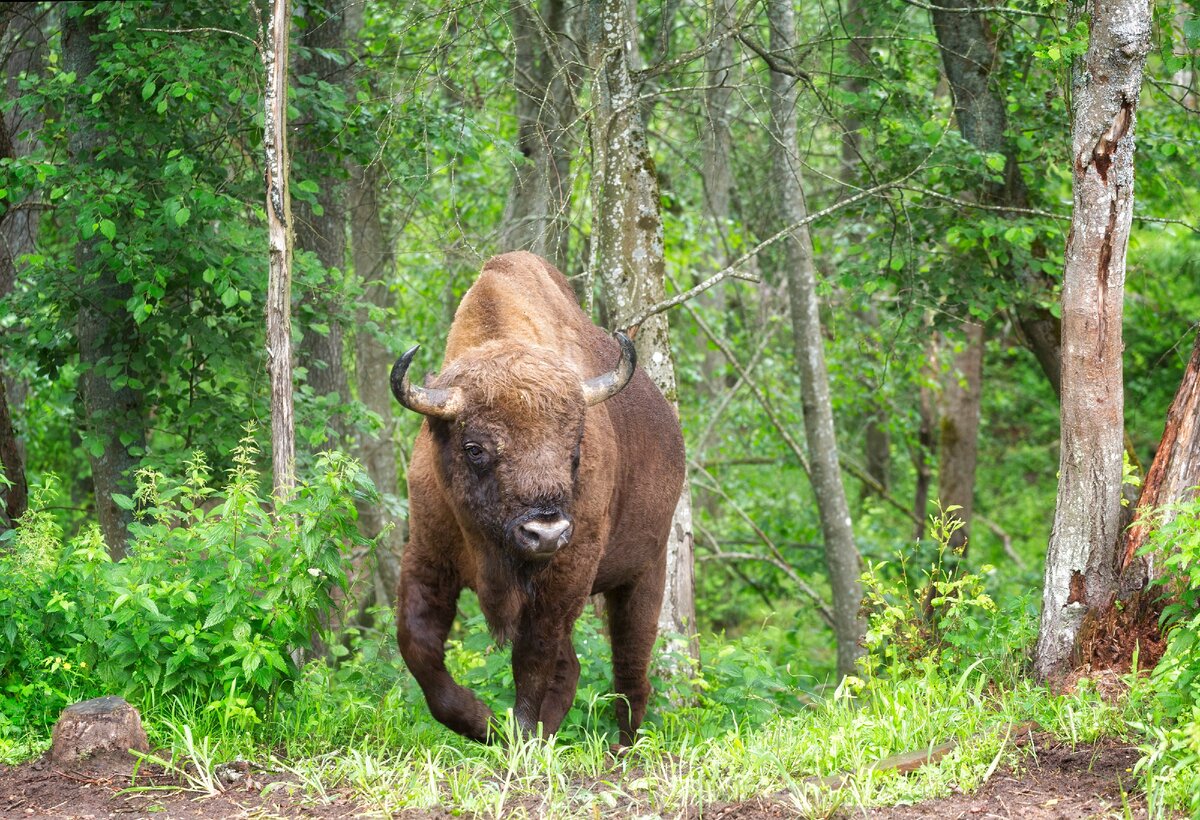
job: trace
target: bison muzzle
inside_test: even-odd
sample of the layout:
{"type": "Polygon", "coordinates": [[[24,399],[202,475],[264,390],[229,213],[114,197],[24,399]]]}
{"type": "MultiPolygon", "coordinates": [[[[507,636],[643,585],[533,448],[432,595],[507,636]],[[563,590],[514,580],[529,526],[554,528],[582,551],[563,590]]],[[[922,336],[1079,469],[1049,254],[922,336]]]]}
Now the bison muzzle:
{"type": "Polygon", "coordinates": [[[493,739],[493,712],[470,691],[454,681],[445,667],[445,644],[463,588],[474,590],[495,640],[512,643],[516,719],[523,732],[555,733],[572,705],[581,668],[572,643],[572,629],[590,594],[605,594],[621,742],[630,745],[642,721],[650,691],[648,672],[664,588],[667,534],[684,478],[683,442],[675,412],[636,363],[635,347],[622,333],[611,339],[580,310],[565,278],[545,260],[526,252],[493,257],[464,297],[452,322],[440,375],[422,387],[407,376],[416,348],[401,356],[392,371],[391,387],[400,404],[425,416],[409,465],[410,539],[403,554],[397,602],[399,648],[437,720],[461,734],[484,742],[493,739]]]}

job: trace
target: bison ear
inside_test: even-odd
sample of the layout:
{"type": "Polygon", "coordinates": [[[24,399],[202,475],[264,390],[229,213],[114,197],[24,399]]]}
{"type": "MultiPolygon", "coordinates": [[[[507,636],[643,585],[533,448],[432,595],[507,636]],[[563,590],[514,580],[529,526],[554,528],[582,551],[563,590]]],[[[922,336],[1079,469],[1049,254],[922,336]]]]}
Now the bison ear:
{"type": "Polygon", "coordinates": [[[617,331],[614,335],[620,347],[621,355],[615,369],[585,381],[582,386],[585,402],[589,406],[605,401],[618,393],[626,386],[632,377],[637,363],[637,354],[633,343],[625,333],[617,331]]]}
{"type": "Polygon", "coordinates": [[[393,366],[390,379],[392,392],[401,405],[420,414],[446,420],[453,420],[462,408],[463,400],[461,390],[457,388],[443,389],[426,388],[413,385],[408,378],[407,371],[420,346],[416,345],[401,356],[393,366]]]}

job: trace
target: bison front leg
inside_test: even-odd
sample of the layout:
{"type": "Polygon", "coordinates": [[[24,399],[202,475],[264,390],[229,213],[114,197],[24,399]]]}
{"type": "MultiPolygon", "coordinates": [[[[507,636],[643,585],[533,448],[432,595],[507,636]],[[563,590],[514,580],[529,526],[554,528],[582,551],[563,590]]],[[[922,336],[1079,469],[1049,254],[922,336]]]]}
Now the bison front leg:
{"type": "MultiPolygon", "coordinates": [[[[547,735],[556,731],[563,715],[558,715],[554,725],[543,719],[542,708],[554,682],[558,668],[561,645],[564,639],[564,625],[561,618],[539,617],[535,615],[525,617],[514,641],[512,653],[513,674],[516,688],[514,712],[520,730],[526,734],[537,734],[539,721],[543,722],[542,731],[547,735]]],[[[572,684],[569,698],[573,700],[575,688],[572,684]]],[[[558,700],[566,693],[558,693],[558,700]]]]}
{"type": "Polygon", "coordinates": [[[445,667],[445,643],[456,612],[456,602],[463,586],[451,576],[431,573],[411,564],[402,571],[398,592],[398,618],[397,633],[399,648],[406,664],[420,685],[432,714],[438,721],[459,734],[483,742],[491,741],[492,711],[469,690],[455,682],[445,667]]]}
{"type": "Polygon", "coordinates": [[[605,594],[611,642],[615,691],[618,696],[616,710],[621,746],[631,746],[645,715],[650,692],[649,669],[664,589],[665,566],[664,562],[649,570],[628,585],[615,589],[605,594]]]}

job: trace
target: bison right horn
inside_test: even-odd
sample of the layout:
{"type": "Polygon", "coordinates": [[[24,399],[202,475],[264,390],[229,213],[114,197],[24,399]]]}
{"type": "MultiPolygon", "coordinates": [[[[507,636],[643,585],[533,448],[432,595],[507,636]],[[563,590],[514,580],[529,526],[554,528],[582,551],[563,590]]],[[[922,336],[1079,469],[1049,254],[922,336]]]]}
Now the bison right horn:
{"type": "Polygon", "coordinates": [[[637,361],[637,353],[633,343],[625,333],[618,331],[613,335],[620,346],[621,355],[615,369],[585,381],[583,385],[583,393],[586,404],[591,406],[604,401],[620,392],[628,383],[633,376],[637,361]]]}
{"type": "Polygon", "coordinates": [[[413,385],[407,375],[408,369],[420,345],[416,345],[402,355],[393,366],[390,377],[391,389],[398,402],[406,408],[421,414],[449,421],[453,419],[462,408],[463,400],[461,391],[457,388],[444,389],[428,388],[413,385]]]}

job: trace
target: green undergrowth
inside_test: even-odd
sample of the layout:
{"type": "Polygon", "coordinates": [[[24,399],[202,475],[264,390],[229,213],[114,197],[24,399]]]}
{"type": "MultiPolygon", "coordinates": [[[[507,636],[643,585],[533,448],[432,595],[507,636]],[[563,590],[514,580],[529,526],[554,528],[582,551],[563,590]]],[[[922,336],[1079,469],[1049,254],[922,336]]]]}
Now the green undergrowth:
{"type": "MultiPolygon", "coordinates": [[[[440,808],[468,816],[594,816],[618,812],[665,816],[717,803],[769,796],[810,817],[859,807],[919,801],[975,788],[1000,766],[1020,765],[1017,739],[1031,725],[1073,745],[1111,736],[1145,744],[1146,756],[1135,777],[1147,785],[1156,815],[1185,807],[1196,754],[1196,599],[1185,591],[1167,614],[1174,627],[1168,656],[1153,676],[1128,676],[1122,698],[1106,702],[1085,679],[1069,694],[1053,694],[1029,681],[1026,658],[1036,630],[1036,599],[1007,592],[988,567],[966,573],[946,547],[954,528],[942,515],[929,528],[941,546],[927,570],[902,559],[871,562],[864,577],[869,627],[859,673],[832,687],[827,653],[808,658],[786,624],[774,618],[740,634],[703,636],[700,663],[663,650],[653,669],[655,699],[635,746],[617,756],[609,645],[597,617],[589,611],[575,627],[581,674],[576,703],[554,739],[521,738],[511,725],[513,686],[508,649],[495,647],[473,599],[466,595],[447,647],[447,668],[497,710],[505,741],[488,747],[463,740],[436,723],[396,651],[391,613],[380,609],[367,626],[324,639],[332,658],[296,664],[327,611],[340,553],[356,538],[352,494],[370,492],[353,462],[331,453],[305,481],[278,523],[265,514],[249,437],[225,483],[215,487],[198,457],[180,482],[144,472],[136,498],[124,499],[138,514],[129,558],[112,563],[92,529],[66,538],[47,511],[50,489],[36,489],[28,517],[0,555],[8,582],[0,593],[0,685],[0,762],[18,762],[44,752],[53,718],[69,702],[103,694],[122,694],[140,708],[160,765],[177,771],[185,788],[203,792],[217,788],[214,767],[239,758],[290,776],[302,799],[319,802],[337,793],[379,813],[440,808]],[[872,769],[889,755],[929,749],[949,741],[958,745],[937,762],[906,775],[872,769]]],[[[1174,531],[1184,540],[1197,530],[1194,512],[1177,517],[1174,531]]],[[[1182,572],[1194,572],[1195,549],[1175,560],[1182,572]]]]}

